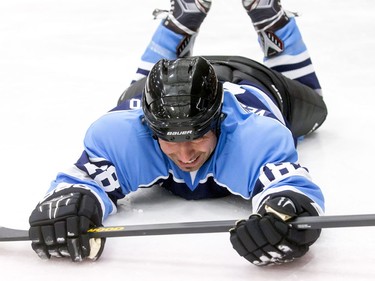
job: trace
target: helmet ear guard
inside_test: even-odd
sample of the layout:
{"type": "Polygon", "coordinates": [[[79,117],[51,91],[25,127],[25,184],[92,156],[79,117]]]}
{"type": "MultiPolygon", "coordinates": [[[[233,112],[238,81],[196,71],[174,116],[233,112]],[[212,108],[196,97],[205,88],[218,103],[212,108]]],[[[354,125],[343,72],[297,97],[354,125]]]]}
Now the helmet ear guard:
{"type": "Polygon", "coordinates": [[[151,70],[146,82],[142,99],[142,103],[144,114],[144,120],[156,137],[167,141],[176,142],[190,141],[201,137],[211,130],[218,134],[220,129],[220,124],[223,117],[221,111],[223,99],[223,89],[221,83],[219,83],[212,65],[205,59],[201,57],[189,57],[170,61],[163,59],[156,63],[151,70]]]}

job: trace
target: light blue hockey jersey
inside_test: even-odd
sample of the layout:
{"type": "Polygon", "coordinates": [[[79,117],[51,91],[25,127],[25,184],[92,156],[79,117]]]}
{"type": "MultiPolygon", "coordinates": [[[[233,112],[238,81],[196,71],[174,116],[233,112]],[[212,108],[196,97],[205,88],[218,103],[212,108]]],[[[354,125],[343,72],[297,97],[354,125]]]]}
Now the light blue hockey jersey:
{"type": "Polygon", "coordinates": [[[94,122],[87,131],[84,141],[85,151],[72,169],[58,174],[56,180],[51,183],[50,191],[67,188],[73,185],[91,190],[97,197],[102,205],[104,219],[110,214],[116,212],[116,201],[139,188],[160,185],[174,193],[187,199],[197,199],[235,194],[247,199],[253,199],[253,209],[257,210],[260,202],[270,194],[286,190],[293,191],[306,196],[313,201],[318,213],[322,213],[324,208],[324,199],[320,188],[311,181],[308,170],[298,164],[298,157],[293,137],[286,125],[280,112],[270,98],[259,89],[250,85],[238,85],[226,82],[224,86],[223,112],[226,116],[221,125],[221,130],[216,149],[206,163],[197,172],[186,172],[179,169],[161,150],[157,140],[153,139],[151,130],[142,122],[143,112],[139,107],[140,103],[137,99],[127,101],[129,110],[116,110],[109,112],[94,122]]]}

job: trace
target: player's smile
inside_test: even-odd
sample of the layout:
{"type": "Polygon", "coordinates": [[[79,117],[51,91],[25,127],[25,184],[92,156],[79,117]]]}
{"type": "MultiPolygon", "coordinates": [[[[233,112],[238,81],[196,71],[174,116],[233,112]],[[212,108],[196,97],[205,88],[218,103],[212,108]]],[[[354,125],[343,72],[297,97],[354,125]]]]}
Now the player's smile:
{"type": "Polygon", "coordinates": [[[186,171],[195,171],[199,169],[206,161],[210,156],[215,148],[217,141],[217,137],[211,130],[202,137],[198,139],[192,141],[186,142],[169,142],[159,139],[159,143],[162,150],[181,170],[186,171]]]}

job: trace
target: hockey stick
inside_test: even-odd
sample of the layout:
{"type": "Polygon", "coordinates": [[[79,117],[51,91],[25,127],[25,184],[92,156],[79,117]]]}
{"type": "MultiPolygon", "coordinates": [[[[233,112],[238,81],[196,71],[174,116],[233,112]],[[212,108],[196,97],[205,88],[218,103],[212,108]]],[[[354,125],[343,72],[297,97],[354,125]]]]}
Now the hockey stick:
{"type": "MultiPolygon", "coordinates": [[[[137,236],[158,235],[211,233],[228,232],[235,224],[237,220],[225,220],[221,221],[212,221],[190,222],[175,223],[153,224],[118,226],[111,226],[95,228],[88,230],[89,234],[91,238],[114,237],[137,236]]],[[[301,217],[289,222],[289,226],[299,229],[317,229],[326,228],[349,227],[371,226],[375,226],[375,214],[367,214],[363,215],[352,215],[330,216],[321,216],[301,217]]],[[[23,230],[0,227],[0,241],[29,241],[28,230],[23,230]]]]}

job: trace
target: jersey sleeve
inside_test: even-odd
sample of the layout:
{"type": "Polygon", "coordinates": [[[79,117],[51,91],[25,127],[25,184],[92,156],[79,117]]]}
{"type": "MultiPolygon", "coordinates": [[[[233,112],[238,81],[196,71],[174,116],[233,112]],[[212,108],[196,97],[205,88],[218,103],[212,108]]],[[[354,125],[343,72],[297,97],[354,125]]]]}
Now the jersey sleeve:
{"type": "MultiPolygon", "coordinates": [[[[139,187],[151,185],[157,180],[153,175],[159,173],[151,168],[147,169],[150,173],[141,170],[150,158],[147,153],[153,149],[153,140],[145,129],[140,119],[139,111],[135,110],[115,110],[106,114],[93,123],[87,131],[84,140],[84,150],[75,165],[67,170],[58,174],[56,178],[51,184],[50,191],[57,188],[65,188],[72,185],[79,185],[92,191],[102,204],[104,219],[109,215],[116,212],[117,201],[123,198],[129,193],[138,189],[139,187]]],[[[160,164],[161,158],[158,154],[153,156],[156,164],[160,164]]],[[[159,165],[161,170],[164,165],[159,165]]]]}
{"type": "Polygon", "coordinates": [[[252,200],[253,211],[257,212],[262,204],[268,197],[278,193],[288,194],[293,193],[307,198],[318,214],[324,212],[324,199],[321,189],[313,182],[308,170],[299,163],[298,155],[293,137],[289,129],[277,117],[264,114],[259,110],[248,110],[238,98],[244,96],[252,94],[245,89],[238,89],[234,94],[230,92],[226,93],[223,110],[227,115],[222,125],[222,141],[218,143],[216,174],[220,177],[218,181],[222,183],[233,193],[252,200]],[[242,171],[241,176],[238,175],[238,171],[242,171]]]}
{"type": "Polygon", "coordinates": [[[278,163],[268,163],[262,167],[259,177],[256,183],[256,189],[260,191],[254,195],[252,199],[253,212],[258,212],[265,200],[276,195],[287,196],[291,194],[293,198],[307,198],[303,201],[309,202],[309,208],[315,210],[315,212],[309,212],[321,215],[324,213],[324,198],[320,187],[313,182],[307,169],[299,164],[291,162],[282,162],[278,163]]]}

